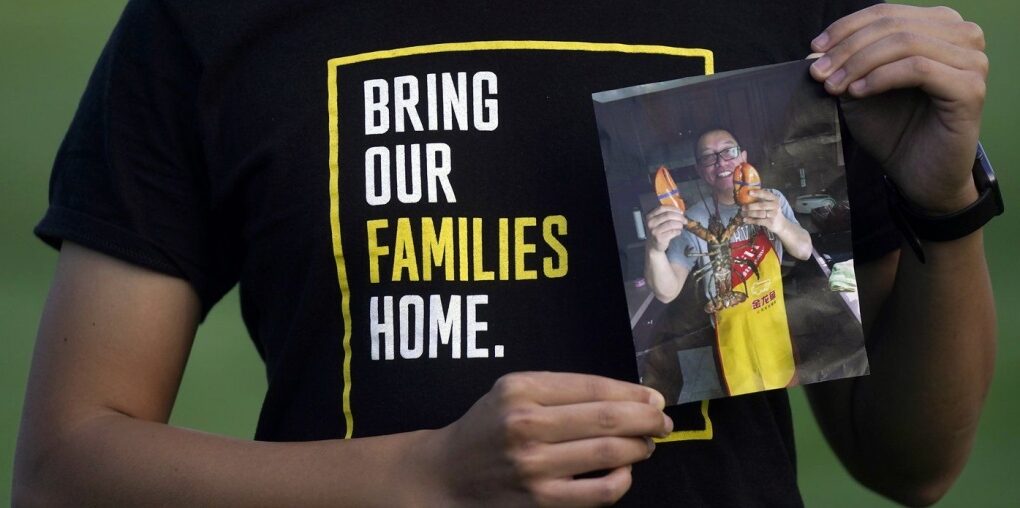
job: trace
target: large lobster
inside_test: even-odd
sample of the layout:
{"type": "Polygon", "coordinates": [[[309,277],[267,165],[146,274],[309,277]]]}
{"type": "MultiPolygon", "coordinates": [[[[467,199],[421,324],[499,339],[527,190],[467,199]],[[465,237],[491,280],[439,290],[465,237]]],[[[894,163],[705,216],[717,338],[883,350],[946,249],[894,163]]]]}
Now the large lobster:
{"type": "MultiPolygon", "coordinates": [[[[735,306],[747,299],[747,282],[744,280],[744,292],[734,291],[732,285],[732,266],[734,262],[747,264],[758,277],[757,266],[749,260],[732,257],[730,240],[733,235],[744,223],[742,214],[739,210],[725,227],[718,214],[709,213],[709,223],[707,228],[695,220],[688,219],[685,228],[707,244],[707,252],[695,252],[689,245],[684,254],[690,257],[705,257],[707,262],[694,271],[693,275],[697,283],[705,285],[712,283],[715,292],[709,291],[709,300],[704,309],[706,313],[713,314],[723,309],[735,306]]],[[[754,167],[745,162],[738,165],[733,172],[734,196],[737,203],[741,205],[749,204],[755,200],[750,194],[751,190],[761,188],[760,176],[754,167]]],[[[661,204],[673,206],[685,211],[686,207],[677,187],[666,167],[661,165],[656,174],[655,183],[656,194],[661,204]]]]}

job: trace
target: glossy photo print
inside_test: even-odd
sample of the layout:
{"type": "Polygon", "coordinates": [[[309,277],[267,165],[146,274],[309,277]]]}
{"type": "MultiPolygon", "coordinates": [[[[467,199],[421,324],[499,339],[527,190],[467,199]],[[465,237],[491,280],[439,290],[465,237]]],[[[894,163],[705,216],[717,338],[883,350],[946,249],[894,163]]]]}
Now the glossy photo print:
{"type": "Polygon", "coordinates": [[[678,404],[868,374],[854,271],[847,181],[836,104],[808,74],[809,61],[790,63],[601,92],[593,96],[634,345],[641,382],[662,392],[670,402],[678,404]]]}

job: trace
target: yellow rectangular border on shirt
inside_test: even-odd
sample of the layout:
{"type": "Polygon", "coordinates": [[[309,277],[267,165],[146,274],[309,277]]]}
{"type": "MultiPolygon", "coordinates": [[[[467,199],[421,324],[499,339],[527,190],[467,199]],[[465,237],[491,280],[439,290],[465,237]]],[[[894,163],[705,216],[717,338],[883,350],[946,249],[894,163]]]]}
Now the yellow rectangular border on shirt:
{"type": "MultiPolygon", "coordinates": [[[[329,59],[327,65],[329,140],[329,158],[330,218],[332,243],[341,297],[341,311],[344,323],[343,348],[344,354],[342,403],[345,420],[345,440],[353,437],[354,421],[350,398],[352,384],[350,367],[351,359],[351,343],[350,292],[341,240],[339,213],[339,139],[338,70],[341,66],[400,57],[440,53],[497,50],[570,51],[636,54],[652,54],[703,59],[705,75],[714,74],[714,56],[711,50],[696,48],[685,48],[655,45],[641,45],[608,43],[525,40],[500,40],[433,44],[370,52],[329,59]]],[[[705,422],[705,429],[678,431],[655,441],[664,442],[713,439],[712,423],[708,413],[708,401],[702,401],[701,412],[705,422]]]]}

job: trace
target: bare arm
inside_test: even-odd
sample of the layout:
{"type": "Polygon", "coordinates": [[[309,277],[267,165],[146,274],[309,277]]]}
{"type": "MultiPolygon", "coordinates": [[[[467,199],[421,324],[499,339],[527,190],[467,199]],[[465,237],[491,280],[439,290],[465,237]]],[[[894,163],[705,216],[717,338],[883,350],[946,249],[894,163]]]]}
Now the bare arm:
{"type": "Polygon", "coordinates": [[[752,197],[758,198],[756,202],[742,206],[742,214],[746,223],[759,225],[765,227],[774,233],[780,240],[787,253],[800,260],[806,260],[810,258],[813,249],[810,235],[799,223],[789,220],[782,212],[779,197],[769,190],[756,190],[751,193],[752,197]]]}
{"type": "Polygon", "coordinates": [[[324,504],[339,501],[337,483],[347,486],[348,502],[360,505],[399,505],[402,491],[360,492],[358,487],[372,485],[375,478],[402,478],[406,486],[422,482],[421,460],[407,460],[405,453],[418,453],[411,443],[426,440],[426,432],[360,440],[311,443],[268,443],[237,440],[166,426],[196,328],[199,309],[197,297],[186,282],[139,268],[70,244],[65,243],[39,331],[18,445],[15,475],[16,504],[71,505],[113,504],[118,505],[249,505],[324,504]]]}
{"type": "Polygon", "coordinates": [[[921,265],[911,252],[895,253],[878,262],[857,268],[864,317],[870,318],[866,324],[871,375],[863,378],[809,386],[807,392],[822,429],[843,463],[858,480],[877,491],[908,505],[927,505],[942,497],[962,470],[972,447],[980,413],[993,372],[995,344],[994,306],[980,232],[955,242],[926,245],[927,264],[921,265]]]}
{"type": "MultiPolygon", "coordinates": [[[[928,505],[945,494],[967,461],[993,370],[996,334],[993,297],[982,242],[981,231],[951,242],[925,242],[927,264],[921,264],[909,250],[857,268],[871,373],[868,377],[810,387],[808,393],[822,429],[847,468],[864,484],[907,505],[928,505]]],[[[957,211],[978,198],[970,173],[980,126],[987,66],[981,30],[950,9],[879,5],[861,11],[835,22],[813,46],[827,55],[813,65],[812,73],[830,93],[851,95],[842,105],[849,126],[858,141],[877,158],[914,204],[935,214],[957,211]]]]}
{"type": "Polygon", "coordinates": [[[782,225],[774,231],[788,253],[797,259],[802,260],[806,260],[810,258],[812,253],[812,241],[809,233],[801,226],[798,223],[791,221],[784,216],[779,215],[782,225]]]}
{"type": "Polygon", "coordinates": [[[664,251],[659,251],[646,247],[645,270],[645,278],[657,299],[665,303],[671,302],[679,295],[683,288],[689,271],[686,267],[670,263],[664,251]]]}
{"type": "Polygon", "coordinates": [[[662,206],[648,214],[646,221],[646,228],[649,233],[646,243],[645,256],[645,278],[657,299],[665,303],[669,303],[677,297],[683,288],[689,271],[686,267],[670,262],[666,254],[670,241],[681,234],[688,222],[682,211],[673,206],[662,206]]]}
{"type": "Polygon", "coordinates": [[[549,505],[597,505],[618,499],[630,485],[630,464],[651,454],[644,437],[669,433],[673,424],[662,413],[662,395],[630,383],[576,374],[527,373],[506,376],[461,419],[442,429],[368,438],[300,443],[272,443],[237,440],[169,426],[167,422],[195,332],[199,309],[198,298],[186,282],[136,267],[65,242],[40,327],[18,442],[14,479],[15,505],[67,505],[360,506],[457,505],[481,491],[492,497],[549,505]],[[613,471],[603,478],[573,480],[575,474],[604,469],[613,471]],[[555,394],[542,388],[556,385],[555,394]]]}

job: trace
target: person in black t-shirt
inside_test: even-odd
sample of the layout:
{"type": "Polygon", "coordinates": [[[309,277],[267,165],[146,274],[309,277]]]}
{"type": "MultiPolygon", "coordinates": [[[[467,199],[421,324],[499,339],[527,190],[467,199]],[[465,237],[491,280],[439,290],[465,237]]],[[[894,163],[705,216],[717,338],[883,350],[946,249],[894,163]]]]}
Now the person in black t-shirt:
{"type": "MultiPolygon", "coordinates": [[[[641,506],[799,506],[788,404],[783,391],[737,397],[693,408],[699,428],[666,409],[660,393],[620,379],[635,379],[630,338],[608,305],[623,307],[605,270],[617,263],[608,214],[597,212],[605,182],[572,172],[600,161],[590,103],[591,92],[669,78],[801,58],[810,50],[821,53],[810,74],[842,102],[848,131],[917,206],[936,215],[961,209],[978,198],[970,175],[981,119],[987,70],[982,32],[951,10],[845,2],[545,2],[532,7],[518,2],[229,2],[132,0],[102,56],[55,164],[50,208],[35,232],[62,250],[39,330],[13,473],[15,505],[584,506],[621,502],[641,506]],[[240,279],[245,322],[265,361],[269,386],[255,441],[234,440],[166,425],[196,328],[210,307],[240,279]],[[457,255],[456,270],[424,272],[411,239],[431,234],[434,259],[457,255]],[[406,171],[429,179],[408,181],[384,171],[414,156],[406,171]],[[417,333],[407,320],[423,323],[425,308],[436,327],[417,333]],[[686,431],[653,449],[674,427],[686,431]],[[734,27],[735,11],[752,21],[734,27]]],[[[908,504],[929,504],[946,492],[966,462],[995,356],[993,304],[980,234],[926,246],[927,264],[899,251],[878,207],[854,207],[877,235],[854,238],[870,255],[857,266],[871,376],[816,385],[807,390],[829,443],[855,478],[884,495],[908,504]]],[[[861,203],[883,203],[874,165],[848,175],[861,203]]]]}

